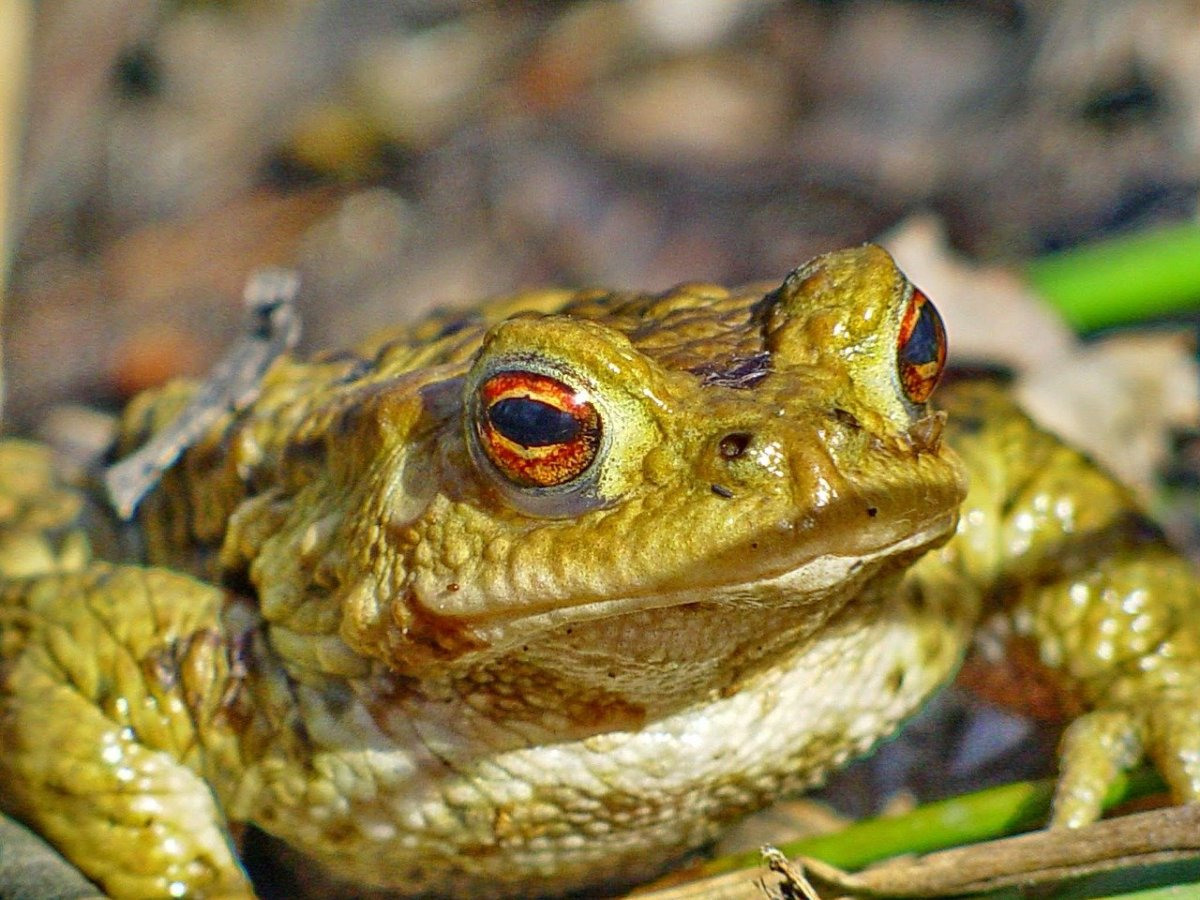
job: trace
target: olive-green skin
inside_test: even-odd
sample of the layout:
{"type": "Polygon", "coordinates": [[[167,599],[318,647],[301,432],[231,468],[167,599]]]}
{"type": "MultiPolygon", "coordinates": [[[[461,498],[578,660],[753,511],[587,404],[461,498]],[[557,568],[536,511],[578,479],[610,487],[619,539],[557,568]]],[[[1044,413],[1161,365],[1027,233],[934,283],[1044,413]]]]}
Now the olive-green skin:
{"type": "MultiPolygon", "coordinates": [[[[956,669],[975,625],[1000,622],[1083,710],[1065,735],[1055,824],[1089,823],[1115,774],[1148,754],[1182,802],[1200,794],[1200,588],[1194,575],[1107,474],[1035,426],[992,384],[964,381],[943,387],[929,407],[906,396],[896,357],[914,290],[884,251],[868,245],[811,260],[771,291],[687,284],[660,295],[542,292],[494,302],[466,315],[433,317],[343,355],[277,361],[250,407],[226,418],[186,451],[138,513],[139,559],[119,559],[86,493],[62,481],[44,448],[10,441],[0,455],[0,799],[113,896],[249,895],[231,838],[250,822],[290,846],[292,863],[353,888],[468,896],[544,894],[646,878],[744,813],[820,780],[827,771],[887,735],[956,669]],[[482,444],[480,387],[497,372],[530,371],[565,382],[600,413],[596,459],[563,484],[543,489],[515,480],[482,444]]],[[[168,424],[194,388],[179,384],[134,401],[123,422],[125,452],[168,424]]]]}

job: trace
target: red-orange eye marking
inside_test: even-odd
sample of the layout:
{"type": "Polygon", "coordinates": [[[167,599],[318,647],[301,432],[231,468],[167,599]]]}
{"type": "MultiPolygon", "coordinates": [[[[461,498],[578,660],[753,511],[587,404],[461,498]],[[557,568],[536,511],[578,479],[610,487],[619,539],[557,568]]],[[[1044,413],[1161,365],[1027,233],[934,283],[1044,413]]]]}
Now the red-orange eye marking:
{"type": "Polygon", "coordinates": [[[479,388],[479,410],[475,424],[480,445],[491,462],[508,480],[521,487],[554,487],[568,483],[588,469],[598,453],[602,432],[601,418],[596,408],[581,392],[550,376],[526,371],[510,371],[491,375],[479,388]]]}
{"type": "Polygon", "coordinates": [[[901,385],[908,400],[915,404],[922,404],[928,400],[941,377],[946,359],[946,336],[942,319],[934,306],[920,290],[915,289],[902,320],[897,341],[897,366],[901,385]]]}

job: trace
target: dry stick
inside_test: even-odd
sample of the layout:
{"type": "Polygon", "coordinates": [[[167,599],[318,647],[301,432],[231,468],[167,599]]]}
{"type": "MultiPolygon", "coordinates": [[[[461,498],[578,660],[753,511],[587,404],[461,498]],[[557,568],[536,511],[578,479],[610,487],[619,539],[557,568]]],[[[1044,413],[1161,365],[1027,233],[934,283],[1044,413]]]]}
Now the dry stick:
{"type": "Polygon", "coordinates": [[[1197,858],[1200,854],[1200,805],[1188,805],[1117,817],[1080,829],[1053,829],[884,864],[853,876],[814,861],[804,868],[811,880],[868,896],[898,896],[929,897],[988,891],[1013,886],[1052,883],[1111,870],[1197,858]]]}
{"type": "Polygon", "coordinates": [[[223,415],[244,408],[259,395],[263,375],[272,362],[296,344],[301,326],[293,304],[299,285],[295,272],[271,269],[255,273],[247,283],[244,297],[250,316],[249,326],[243,336],[217,365],[184,408],[169,425],[133,454],[108,469],[103,475],[112,508],[124,519],[131,518],[140,500],[157,484],[163,473],[223,415]]]}
{"type": "MultiPolygon", "coordinates": [[[[1122,816],[1079,829],[1048,830],[910,858],[901,858],[852,875],[813,859],[800,859],[795,866],[826,897],[936,897],[985,892],[1012,886],[1050,885],[1096,873],[1200,857],[1200,804],[1122,816]]],[[[762,871],[744,870],[636,895],[638,900],[697,900],[711,897],[727,900],[762,900],[762,871]]]]}

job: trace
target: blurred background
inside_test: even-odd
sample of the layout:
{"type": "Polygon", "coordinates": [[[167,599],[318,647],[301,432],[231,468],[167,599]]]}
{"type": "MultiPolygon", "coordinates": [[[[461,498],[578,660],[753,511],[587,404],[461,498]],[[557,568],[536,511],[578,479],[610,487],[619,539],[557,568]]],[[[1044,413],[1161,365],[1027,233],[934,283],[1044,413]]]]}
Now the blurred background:
{"type": "Polygon", "coordinates": [[[241,328],[240,288],[249,271],[264,264],[296,265],[303,273],[307,345],[341,344],[429,307],[549,282],[661,289],[681,280],[777,279],[813,253],[878,237],[919,213],[939,243],[980,262],[1010,262],[1152,224],[1195,218],[1200,185],[1200,3],[1195,0],[984,0],[816,2],[773,0],[625,0],[621,2],[468,2],[464,0],[43,0],[36,5],[26,108],[25,150],[15,198],[16,259],[5,322],[10,422],[27,427],[49,406],[66,400],[111,403],[175,373],[202,373],[241,328]]]}
{"type": "MultiPolygon", "coordinates": [[[[777,280],[814,253],[885,236],[902,264],[944,308],[956,353],[1030,370],[1032,404],[1049,403],[1048,421],[1114,422],[1106,459],[1149,495],[1166,466],[1189,491],[1200,484],[1193,313],[1169,318],[1184,331],[1110,347],[1083,343],[1031,295],[1022,272],[1042,254],[1196,218],[1200,184],[1200,3],[1195,0],[581,0],[574,2],[431,0],[44,0],[35,4],[24,116],[24,151],[13,199],[14,263],[5,313],[9,424],[29,431],[67,401],[108,408],[172,375],[204,373],[240,332],[242,283],[260,265],[298,267],[307,347],[344,344],[429,308],[548,283],[662,289],[682,280],[777,280]],[[1147,442],[1152,446],[1125,472],[1120,456],[1147,442]]],[[[1026,724],[1001,715],[976,739],[977,718],[947,711],[949,729],[918,726],[882,754],[891,768],[843,786],[843,808],[866,812],[903,776],[924,776],[930,794],[953,791],[1030,737],[1026,724]]],[[[1182,541],[1200,534],[1194,492],[1161,511],[1182,541]]]]}

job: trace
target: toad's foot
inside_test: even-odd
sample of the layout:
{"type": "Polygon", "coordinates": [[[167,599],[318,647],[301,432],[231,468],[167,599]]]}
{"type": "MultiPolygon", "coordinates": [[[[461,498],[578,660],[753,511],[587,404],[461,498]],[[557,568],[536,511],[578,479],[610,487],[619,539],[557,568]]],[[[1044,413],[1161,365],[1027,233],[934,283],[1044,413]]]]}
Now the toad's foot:
{"type": "Polygon", "coordinates": [[[1061,745],[1061,778],[1056,792],[1052,822],[1054,827],[1079,827],[1098,819],[1106,795],[1119,774],[1145,758],[1155,765],[1177,803],[1200,802],[1200,644],[1193,627],[1193,613],[1200,605],[1200,590],[1187,562],[1161,547],[1154,546],[1106,561],[1095,570],[1058,589],[1062,603],[1049,602],[1043,609],[1056,610],[1061,622],[1070,608],[1087,610],[1077,624],[1090,626],[1060,631],[1074,636],[1075,654],[1069,664],[1095,708],[1070,724],[1061,745]]]}
{"type": "Polygon", "coordinates": [[[0,748],[0,783],[5,784],[4,806],[37,828],[110,895],[131,897],[172,896],[253,896],[231,846],[211,790],[196,771],[203,757],[202,712],[219,686],[225,657],[203,638],[214,630],[223,592],[184,576],[154,569],[93,564],[83,571],[9,581],[0,597],[0,748]]]}
{"type": "Polygon", "coordinates": [[[1196,704],[1197,693],[1193,691],[1185,695],[1167,694],[1151,701],[1142,710],[1102,709],[1088,713],[1075,720],[1064,734],[1061,751],[1061,773],[1055,796],[1051,827],[1079,827],[1099,819],[1105,797],[1118,775],[1145,757],[1149,757],[1167,784],[1175,803],[1200,803],[1200,707],[1196,704]]]}

